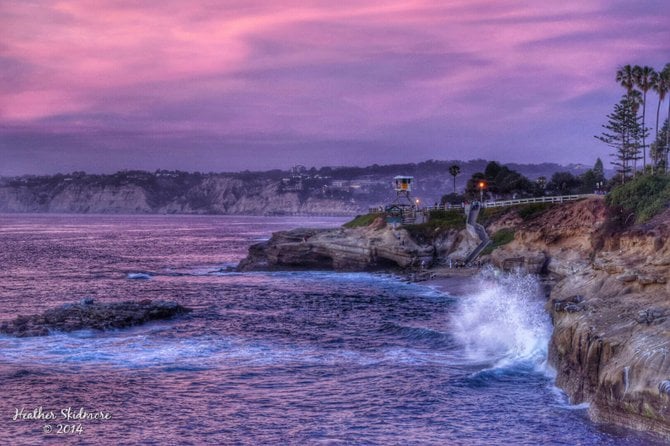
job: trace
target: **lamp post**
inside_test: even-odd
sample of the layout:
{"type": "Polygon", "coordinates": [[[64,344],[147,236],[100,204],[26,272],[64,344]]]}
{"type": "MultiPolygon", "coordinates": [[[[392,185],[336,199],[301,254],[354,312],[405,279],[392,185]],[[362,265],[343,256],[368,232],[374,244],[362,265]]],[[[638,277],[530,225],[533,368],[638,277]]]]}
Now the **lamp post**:
{"type": "Polygon", "coordinates": [[[486,186],[486,184],[484,181],[480,181],[478,184],[480,191],[480,203],[484,202],[483,201],[483,191],[486,186]]]}

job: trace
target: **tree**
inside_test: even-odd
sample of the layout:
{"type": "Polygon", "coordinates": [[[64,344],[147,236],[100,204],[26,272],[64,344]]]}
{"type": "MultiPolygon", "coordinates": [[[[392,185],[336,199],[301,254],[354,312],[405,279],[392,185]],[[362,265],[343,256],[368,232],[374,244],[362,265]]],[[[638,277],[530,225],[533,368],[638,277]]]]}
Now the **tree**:
{"type": "Polygon", "coordinates": [[[668,145],[668,134],[670,133],[669,124],[670,121],[666,119],[665,123],[657,135],[656,139],[651,146],[651,154],[656,163],[657,171],[662,171],[667,172],[668,166],[668,153],[670,149],[668,145]]]}
{"type": "MultiPolygon", "coordinates": [[[[637,119],[639,109],[643,102],[643,97],[640,91],[633,89],[626,94],[626,97],[628,100],[633,118],[637,119]]],[[[640,149],[639,144],[631,145],[631,150],[633,150],[632,157],[631,156],[632,164],[632,171],[634,175],[637,173],[637,161],[641,159],[640,153],[640,149]]]]}
{"type": "Polygon", "coordinates": [[[618,104],[615,105],[614,110],[611,114],[607,115],[608,122],[602,126],[606,131],[595,137],[614,149],[615,149],[613,165],[617,166],[617,171],[621,176],[621,182],[624,183],[628,175],[631,171],[631,162],[635,162],[639,157],[639,142],[646,130],[641,126],[640,117],[637,116],[635,103],[631,95],[624,95],[618,104]]]}
{"type": "Polygon", "coordinates": [[[659,125],[660,111],[661,105],[670,89],[670,63],[668,63],[660,73],[656,76],[655,81],[652,87],[659,97],[658,102],[656,116],[656,138],[658,139],[659,132],[660,130],[659,125]]]}
{"type": "Polygon", "coordinates": [[[486,182],[486,178],[483,172],[475,172],[472,176],[466,183],[465,196],[468,198],[475,199],[480,196],[480,189],[478,186],[481,181],[486,182]]]}
{"type": "MultiPolygon", "coordinates": [[[[659,103],[657,111],[657,142],[658,140],[658,110],[660,110],[660,104],[662,101],[660,90],[665,90],[665,94],[670,93],[670,63],[667,63],[663,69],[659,74],[657,84],[658,89],[655,89],[659,95],[659,103]]],[[[668,165],[668,151],[670,151],[670,136],[667,130],[667,123],[670,118],[670,98],[668,104],[668,116],[666,122],[665,141],[664,148],[665,146],[664,169],[667,173],[668,165]]]]}
{"type": "Polygon", "coordinates": [[[575,188],[579,187],[580,183],[579,179],[575,177],[572,173],[568,172],[555,172],[546,188],[552,191],[559,195],[566,195],[572,193],[575,188]]]}
{"type": "Polygon", "coordinates": [[[453,194],[456,194],[456,178],[460,173],[460,168],[458,165],[454,164],[449,167],[449,172],[450,174],[453,178],[453,194]]]}
{"type": "Polygon", "coordinates": [[[626,89],[627,93],[629,93],[632,91],[635,84],[635,79],[634,70],[631,65],[624,65],[617,70],[616,76],[616,80],[620,85],[626,89]]]}
{"type": "MultiPolygon", "coordinates": [[[[638,86],[642,92],[643,96],[642,103],[642,127],[645,128],[646,106],[646,99],[647,93],[652,87],[656,83],[656,79],[658,75],[652,67],[646,66],[642,67],[636,66],[634,68],[634,78],[636,86],[638,86]]],[[[646,167],[646,137],[643,131],[642,138],[643,168],[644,170],[646,167]]]]}
{"type": "Polygon", "coordinates": [[[495,179],[500,173],[503,168],[501,165],[494,161],[490,161],[486,166],[484,172],[484,174],[489,180],[494,181],[495,179]]]}
{"type": "Polygon", "coordinates": [[[602,160],[598,157],[593,167],[593,171],[596,176],[596,181],[602,181],[605,179],[604,172],[604,166],[602,160]]]}

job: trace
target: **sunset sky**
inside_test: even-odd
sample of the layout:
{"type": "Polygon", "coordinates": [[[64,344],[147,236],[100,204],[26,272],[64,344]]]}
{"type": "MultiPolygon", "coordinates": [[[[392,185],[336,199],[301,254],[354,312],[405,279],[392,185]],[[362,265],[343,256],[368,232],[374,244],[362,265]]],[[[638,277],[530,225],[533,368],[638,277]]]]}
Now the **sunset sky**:
{"type": "MultiPolygon", "coordinates": [[[[608,162],[608,148],[593,138],[623,91],[613,79],[618,66],[629,63],[662,68],[670,59],[670,0],[442,0],[336,1],[120,0],[1,0],[0,5],[0,175],[73,171],[112,172],[121,169],[168,169],[222,171],[286,168],[298,163],[308,166],[411,162],[433,159],[495,159],[505,162],[594,162],[598,155],[608,162]]],[[[654,125],[657,97],[650,93],[648,124],[654,125]]]]}

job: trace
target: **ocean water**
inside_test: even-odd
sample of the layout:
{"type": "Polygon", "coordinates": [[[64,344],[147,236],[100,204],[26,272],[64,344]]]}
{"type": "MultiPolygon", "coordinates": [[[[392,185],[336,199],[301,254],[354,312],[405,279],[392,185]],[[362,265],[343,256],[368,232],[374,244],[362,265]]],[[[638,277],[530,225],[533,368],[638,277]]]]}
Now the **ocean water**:
{"type": "Polygon", "coordinates": [[[268,238],[273,231],[300,226],[324,227],[340,225],[341,219],[269,218],[197,216],[80,216],[0,215],[0,320],[40,312],[57,305],[90,297],[103,301],[135,299],[170,299],[195,309],[186,317],[119,331],[55,333],[47,337],[18,339],[0,336],[0,415],[2,444],[20,445],[47,444],[144,444],[167,445],[285,444],[596,445],[638,445],[661,444],[643,434],[591,424],[583,406],[572,406],[554,385],[545,350],[551,329],[536,282],[531,276],[478,277],[467,295],[451,294],[381,274],[314,272],[234,273],[224,270],[242,259],[249,244],[268,238]],[[63,419],[69,413],[104,414],[108,419],[63,419]],[[36,419],[14,419],[18,410],[26,413],[42,408],[36,419]]]}

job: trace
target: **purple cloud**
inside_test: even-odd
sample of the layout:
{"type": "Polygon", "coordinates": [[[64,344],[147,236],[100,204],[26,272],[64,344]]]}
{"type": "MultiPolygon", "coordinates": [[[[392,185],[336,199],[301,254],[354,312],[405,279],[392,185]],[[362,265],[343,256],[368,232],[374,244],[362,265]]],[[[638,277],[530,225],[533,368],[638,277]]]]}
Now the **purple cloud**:
{"type": "Polygon", "coordinates": [[[605,158],[609,149],[592,138],[622,92],[613,80],[617,66],[628,63],[663,67],[670,53],[669,8],[664,1],[645,2],[644,6],[622,1],[573,0],[538,3],[518,0],[362,2],[290,1],[270,3],[257,0],[239,1],[150,2],[69,0],[60,2],[9,0],[0,4],[0,29],[4,29],[0,53],[0,175],[71,170],[112,171],[121,168],[223,170],[287,167],[296,162],[310,165],[417,161],[428,158],[493,158],[505,161],[593,162],[597,156],[605,158]]]}

